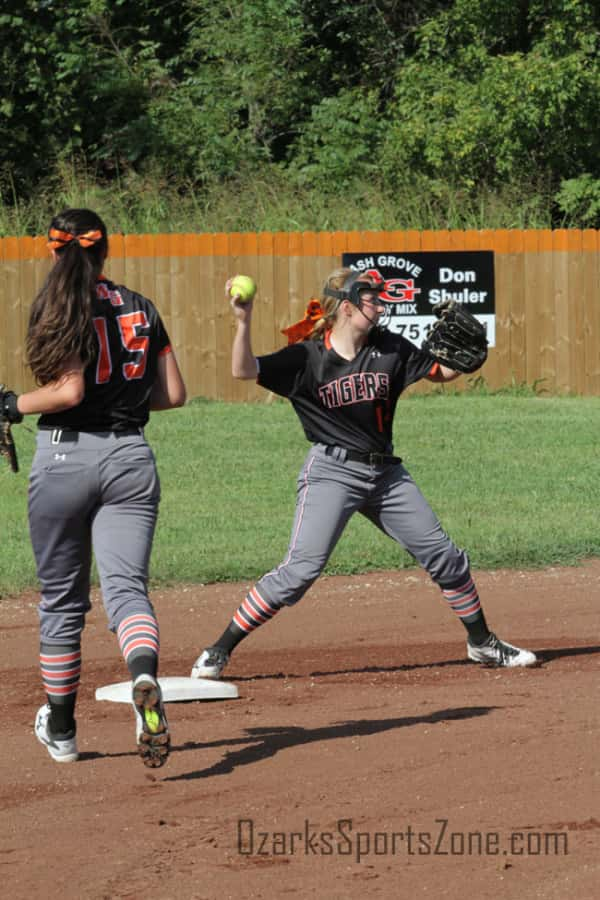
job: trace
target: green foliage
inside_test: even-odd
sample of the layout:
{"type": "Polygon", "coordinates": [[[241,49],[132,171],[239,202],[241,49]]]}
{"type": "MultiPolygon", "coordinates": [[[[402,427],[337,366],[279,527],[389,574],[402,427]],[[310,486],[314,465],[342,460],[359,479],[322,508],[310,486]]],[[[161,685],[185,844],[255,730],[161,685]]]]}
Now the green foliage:
{"type": "Polygon", "coordinates": [[[576,178],[563,180],[556,196],[556,201],[559,207],[563,211],[568,222],[577,222],[586,227],[593,228],[600,228],[600,178],[594,178],[590,173],[586,173],[576,178]]]}
{"type": "Polygon", "coordinates": [[[388,193],[378,181],[356,182],[345,192],[330,193],[290,182],[282,168],[273,164],[263,166],[258,173],[250,169],[239,173],[225,184],[217,182],[200,189],[194,184],[179,185],[166,177],[158,166],[139,172],[132,168],[119,175],[108,184],[94,177],[94,168],[85,165],[85,161],[65,160],[53,175],[40,184],[34,198],[0,204],[0,236],[43,233],[56,209],[68,206],[84,206],[96,209],[114,232],[135,233],[250,231],[358,230],[468,228],[550,228],[549,198],[531,187],[508,184],[493,190],[483,187],[470,191],[443,181],[418,177],[388,193]]]}
{"type": "Polygon", "coordinates": [[[121,198],[120,219],[152,219],[140,206],[139,187],[150,190],[152,211],[181,220],[180,207],[214,219],[216,207],[226,216],[215,228],[229,228],[228,193],[257,195],[263,208],[265,188],[274,201],[263,220],[246,212],[243,228],[269,228],[268,221],[304,221],[303,227],[344,227],[350,217],[357,227],[443,227],[552,224],[589,225],[597,220],[594,182],[600,178],[596,133],[600,110],[600,70],[598,64],[600,9],[592,0],[418,0],[410,5],[391,0],[167,0],[93,0],[80,7],[57,0],[5,0],[0,15],[0,216],[30,230],[32,214],[27,208],[61,189],[66,165],[78,166],[97,186],[93,192],[121,198]],[[369,199],[364,222],[359,204],[339,202],[341,193],[369,199]],[[509,196],[514,204],[512,222],[505,209],[509,196]]]}
{"type": "Polygon", "coordinates": [[[302,185],[310,185],[331,194],[331,185],[335,183],[336,191],[343,191],[359,182],[373,178],[377,172],[376,151],[381,138],[380,127],[377,123],[377,95],[373,92],[364,93],[358,89],[343,89],[334,97],[327,97],[312,109],[311,116],[297,142],[290,167],[290,174],[302,185]]]}
{"type": "MultiPolygon", "coordinates": [[[[53,3],[39,3],[34,0],[10,0],[4,3],[0,23],[0,158],[5,179],[10,165],[10,174],[17,189],[31,186],[37,176],[44,172],[49,161],[82,148],[88,105],[85,100],[93,91],[93,77],[88,63],[90,59],[85,43],[87,13],[75,7],[67,13],[56,11],[53,3]]],[[[93,0],[92,7],[98,4],[93,0]]]]}
{"type": "Polygon", "coordinates": [[[121,159],[127,163],[139,159],[153,147],[154,136],[148,126],[146,111],[150,98],[167,75],[171,49],[184,34],[185,16],[169,15],[160,4],[139,0],[130,4],[120,0],[93,0],[81,6],[46,0],[7,0],[0,18],[0,94],[4,98],[0,108],[0,158],[5,174],[9,171],[13,182],[21,190],[30,187],[60,160],[85,152],[90,158],[106,165],[106,173],[113,174],[121,159]]]}
{"type": "Polygon", "coordinates": [[[272,164],[263,166],[259,174],[250,169],[239,173],[225,184],[216,182],[201,189],[191,183],[182,187],[167,178],[158,166],[139,172],[132,168],[119,175],[108,184],[94,177],[94,168],[86,165],[85,161],[65,160],[50,177],[41,182],[34,198],[0,204],[0,236],[43,233],[56,209],[68,206],[84,206],[96,209],[114,232],[135,233],[250,231],[358,230],[468,228],[550,228],[549,198],[531,188],[508,184],[495,190],[483,187],[470,191],[443,181],[418,177],[390,193],[378,181],[356,182],[345,192],[330,193],[290,182],[282,168],[272,164]]]}
{"type": "MultiPolygon", "coordinates": [[[[449,11],[417,30],[417,53],[399,69],[394,102],[388,111],[390,118],[381,159],[390,184],[399,183],[415,168],[434,178],[444,177],[470,188],[483,182],[491,185],[522,180],[554,181],[575,170],[598,164],[595,130],[600,112],[600,73],[596,62],[598,37],[587,20],[575,34],[565,21],[549,21],[538,37],[528,31],[526,40],[518,37],[517,21],[508,28],[502,42],[484,19],[491,4],[457,0],[449,11]],[[520,43],[528,44],[528,53],[512,49],[520,43]]],[[[563,5],[583,8],[586,4],[573,2],[563,5]]]]}

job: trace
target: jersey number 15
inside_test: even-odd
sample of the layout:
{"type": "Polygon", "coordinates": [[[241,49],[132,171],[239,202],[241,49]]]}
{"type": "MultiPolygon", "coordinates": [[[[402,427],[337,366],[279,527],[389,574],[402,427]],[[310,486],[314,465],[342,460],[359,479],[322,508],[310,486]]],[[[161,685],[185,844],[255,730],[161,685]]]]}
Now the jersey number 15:
{"type": "MultiPolygon", "coordinates": [[[[123,377],[127,380],[141,379],[146,371],[147,356],[150,338],[138,335],[137,329],[150,327],[145,311],[137,311],[115,317],[123,347],[132,354],[135,354],[135,360],[123,364],[122,369],[123,377]]],[[[96,384],[103,384],[109,382],[112,372],[112,361],[108,336],[107,320],[103,317],[94,317],[93,322],[99,345],[99,351],[96,374],[96,384]]]]}

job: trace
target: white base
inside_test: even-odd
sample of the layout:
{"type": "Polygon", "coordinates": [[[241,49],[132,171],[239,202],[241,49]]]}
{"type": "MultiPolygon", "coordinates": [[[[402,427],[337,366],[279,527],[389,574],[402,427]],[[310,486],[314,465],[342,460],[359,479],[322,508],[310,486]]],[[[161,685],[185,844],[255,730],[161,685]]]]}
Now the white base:
{"type": "MultiPolygon", "coordinates": [[[[161,687],[164,702],[171,702],[197,700],[235,699],[239,696],[237,687],[231,683],[207,679],[195,679],[188,677],[159,677],[158,681],[161,687]]],[[[121,703],[131,703],[132,682],[128,681],[96,688],[95,699],[99,701],[109,701],[121,703]]]]}

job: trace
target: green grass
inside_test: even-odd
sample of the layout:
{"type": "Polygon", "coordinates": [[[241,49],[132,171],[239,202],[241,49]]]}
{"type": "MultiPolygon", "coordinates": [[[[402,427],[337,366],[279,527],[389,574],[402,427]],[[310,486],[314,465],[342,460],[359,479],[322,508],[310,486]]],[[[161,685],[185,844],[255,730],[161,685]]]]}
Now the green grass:
{"type": "MultiPolygon", "coordinates": [[[[467,548],[475,568],[532,567],[575,564],[583,558],[600,554],[600,531],[597,512],[600,477],[600,457],[597,451],[600,398],[545,397],[519,385],[503,392],[491,393],[475,381],[471,391],[460,394],[448,389],[437,394],[408,396],[400,401],[396,417],[395,447],[455,542],[467,548]]],[[[183,409],[154,415],[146,432],[156,454],[164,491],[152,562],[153,584],[254,579],[278,563],[286,550],[294,508],[296,476],[308,446],[294,413],[287,401],[253,406],[196,400],[183,409]]],[[[3,461],[0,467],[1,517],[0,597],[37,584],[27,528],[27,476],[34,445],[34,433],[19,425],[14,429],[23,469],[14,477],[3,461]]],[[[350,523],[330,561],[327,572],[340,574],[413,565],[409,556],[358,515],[350,523]]]]}
{"type": "Polygon", "coordinates": [[[228,182],[218,182],[202,187],[169,181],[158,172],[142,175],[130,171],[121,179],[102,182],[80,161],[62,162],[29,197],[0,197],[0,236],[43,235],[52,216],[60,209],[71,206],[93,208],[103,217],[111,233],[214,232],[401,230],[532,228],[551,228],[552,198],[532,184],[507,184],[495,191],[482,186],[471,191],[445,183],[437,183],[434,191],[429,183],[415,187],[414,177],[392,190],[371,182],[357,183],[347,190],[328,193],[291,183],[279,167],[273,166],[243,174],[228,182]]]}

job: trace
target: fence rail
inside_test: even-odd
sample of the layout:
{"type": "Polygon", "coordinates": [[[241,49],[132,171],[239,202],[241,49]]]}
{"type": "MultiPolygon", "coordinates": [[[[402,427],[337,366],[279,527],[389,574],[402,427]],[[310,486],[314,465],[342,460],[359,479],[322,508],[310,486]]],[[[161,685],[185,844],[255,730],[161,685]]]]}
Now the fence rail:
{"type": "MultiPolygon", "coordinates": [[[[266,395],[252,383],[234,381],[230,373],[230,352],[234,321],[223,295],[223,285],[228,275],[240,272],[253,276],[259,285],[254,318],[254,352],[267,353],[284,344],[280,330],[302,316],[307,299],[318,293],[328,273],[339,265],[342,252],[380,252],[494,250],[496,297],[496,344],[482,373],[493,388],[514,380],[531,384],[539,380],[551,392],[600,395],[600,231],[590,230],[519,231],[515,230],[178,234],[111,236],[106,275],[153,299],[163,317],[182,368],[190,396],[241,401],[264,399],[266,395]]],[[[17,238],[0,238],[0,380],[20,391],[33,386],[23,353],[29,308],[50,267],[45,237],[17,238]]],[[[429,389],[422,382],[416,390],[429,389]]]]}

